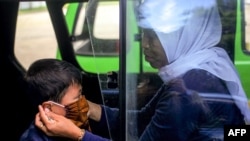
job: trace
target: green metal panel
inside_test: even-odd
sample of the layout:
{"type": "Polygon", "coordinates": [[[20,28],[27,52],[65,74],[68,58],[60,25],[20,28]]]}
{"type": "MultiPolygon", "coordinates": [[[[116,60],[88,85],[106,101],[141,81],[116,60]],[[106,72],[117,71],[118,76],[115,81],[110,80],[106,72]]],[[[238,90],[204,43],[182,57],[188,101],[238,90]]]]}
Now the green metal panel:
{"type": "Polygon", "coordinates": [[[243,15],[244,16],[241,6],[245,3],[240,1],[242,0],[238,0],[237,3],[237,19],[235,44],[235,48],[234,57],[235,58],[234,63],[238,72],[244,89],[248,97],[249,100],[250,98],[250,55],[245,54],[242,50],[243,47],[241,46],[245,44],[244,40],[242,38],[242,31],[244,35],[245,33],[245,31],[243,26],[245,21],[241,19],[244,19],[243,15]]]}

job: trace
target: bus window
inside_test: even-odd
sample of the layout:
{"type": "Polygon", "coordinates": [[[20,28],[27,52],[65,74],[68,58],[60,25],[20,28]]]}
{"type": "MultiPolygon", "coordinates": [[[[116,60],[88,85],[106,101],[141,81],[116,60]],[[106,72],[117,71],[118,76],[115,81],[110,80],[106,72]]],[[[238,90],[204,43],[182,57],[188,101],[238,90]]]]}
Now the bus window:
{"type": "Polygon", "coordinates": [[[21,1],[23,2],[20,2],[17,20],[16,32],[15,49],[14,47],[15,55],[16,57],[22,66],[26,69],[27,69],[32,62],[38,59],[45,58],[56,58],[55,54],[56,54],[57,45],[56,38],[53,31],[53,28],[45,2],[39,1],[25,2],[21,1]],[[45,31],[47,32],[42,32],[45,31]]]}
{"type": "Polygon", "coordinates": [[[105,74],[110,71],[118,71],[119,63],[118,64],[119,42],[119,2],[115,0],[109,1],[100,1],[98,2],[94,1],[91,5],[86,2],[81,3],[67,4],[67,12],[65,16],[67,21],[69,31],[72,37],[72,42],[77,60],[81,67],[88,72],[105,74]]]}

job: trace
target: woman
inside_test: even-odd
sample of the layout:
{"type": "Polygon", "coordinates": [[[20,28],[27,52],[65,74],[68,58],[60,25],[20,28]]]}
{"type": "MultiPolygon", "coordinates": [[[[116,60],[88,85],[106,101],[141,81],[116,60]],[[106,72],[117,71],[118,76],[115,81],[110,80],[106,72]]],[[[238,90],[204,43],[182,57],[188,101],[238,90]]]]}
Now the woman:
{"type": "MultiPolygon", "coordinates": [[[[195,0],[188,2],[184,0],[172,1],[166,1],[162,0],[155,2],[149,0],[145,0],[140,7],[139,12],[139,26],[153,32],[150,36],[157,36],[159,41],[155,38],[158,45],[163,47],[163,51],[167,57],[164,64],[157,66],[153,63],[157,61],[151,61],[149,57],[155,55],[150,51],[144,51],[147,60],[154,66],[159,69],[159,75],[165,83],[175,77],[182,76],[187,81],[188,77],[191,79],[195,78],[196,79],[186,83],[189,89],[194,89],[200,92],[218,92],[211,89],[206,91],[201,88],[193,88],[193,85],[211,83],[208,79],[206,82],[204,77],[209,77],[208,74],[214,79],[218,79],[221,84],[212,83],[214,85],[220,85],[224,90],[220,90],[221,93],[229,93],[234,99],[237,106],[245,118],[246,123],[250,121],[250,111],[247,102],[247,98],[242,87],[237,73],[233,64],[224,49],[215,46],[219,43],[221,36],[221,22],[216,4],[216,1],[212,0],[205,2],[195,0]],[[200,82],[198,83],[191,83],[193,82],[200,82]],[[163,13],[165,14],[158,14],[163,13]]],[[[152,47],[154,42],[144,42],[144,48],[152,47]]],[[[162,60],[157,62],[163,62],[162,60]]]]}

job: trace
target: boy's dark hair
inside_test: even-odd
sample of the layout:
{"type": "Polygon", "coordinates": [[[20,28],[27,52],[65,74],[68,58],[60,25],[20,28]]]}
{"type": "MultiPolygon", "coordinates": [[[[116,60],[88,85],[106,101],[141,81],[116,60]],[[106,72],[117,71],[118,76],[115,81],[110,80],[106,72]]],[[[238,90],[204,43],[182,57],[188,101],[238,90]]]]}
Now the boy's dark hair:
{"type": "Polygon", "coordinates": [[[28,69],[26,74],[24,78],[25,78],[26,81],[28,86],[27,93],[33,105],[37,107],[40,104],[45,101],[50,100],[57,102],[60,102],[65,93],[65,91],[70,85],[75,84],[80,84],[81,86],[81,71],[73,65],[68,62],[60,60],[54,59],[41,59],[32,63],[30,67],[28,69]]]}

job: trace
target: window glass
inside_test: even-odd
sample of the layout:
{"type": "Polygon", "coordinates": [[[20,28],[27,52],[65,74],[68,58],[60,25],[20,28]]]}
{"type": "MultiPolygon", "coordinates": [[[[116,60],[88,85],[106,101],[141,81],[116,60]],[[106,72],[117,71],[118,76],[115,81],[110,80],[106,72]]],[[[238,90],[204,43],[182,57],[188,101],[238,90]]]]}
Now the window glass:
{"type": "Polygon", "coordinates": [[[246,32],[245,36],[246,42],[246,47],[247,51],[249,51],[250,53],[250,15],[249,17],[250,13],[250,0],[246,0],[245,3],[245,21],[246,21],[245,25],[246,27],[245,28],[246,32]]]}
{"type": "Polygon", "coordinates": [[[117,2],[102,2],[104,3],[100,3],[100,5],[97,9],[95,18],[93,35],[95,38],[104,39],[118,39],[119,37],[119,6],[117,2]]]}
{"type": "Polygon", "coordinates": [[[79,15],[78,17],[77,15],[76,27],[75,25],[74,35],[77,36],[81,34],[84,26],[85,19],[86,9],[86,5],[88,4],[84,3],[83,3],[80,10],[79,15]]]}
{"type": "MultiPolygon", "coordinates": [[[[157,12],[161,12],[160,5],[158,2],[151,5],[147,4],[144,5],[144,14],[137,17],[133,14],[139,12],[132,8],[138,6],[141,1],[137,3],[132,0],[127,0],[126,19],[127,20],[126,27],[126,68],[122,68],[126,70],[126,90],[125,94],[126,100],[126,134],[127,140],[135,141],[141,139],[140,137],[144,134],[150,134],[149,124],[152,124],[152,128],[161,124],[156,121],[161,121],[165,123],[161,116],[156,116],[157,111],[162,114],[165,113],[158,109],[150,108],[152,105],[161,107],[161,104],[157,105],[153,100],[152,103],[148,103],[150,99],[154,96],[154,100],[161,97],[160,94],[156,93],[162,82],[158,75],[158,70],[154,69],[145,61],[145,57],[143,53],[146,49],[142,49],[139,35],[141,31],[136,25],[136,18],[146,19],[141,26],[148,24],[146,28],[154,26],[157,30],[164,26],[159,22],[165,20],[157,12]],[[154,4],[160,7],[159,9],[155,8],[155,15],[157,18],[150,17],[152,13],[149,12],[148,8],[154,7],[154,4]],[[147,133],[143,132],[147,129],[147,133]],[[144,18],[148,16],[151,18],[144,18]]],[[[249,57],[243,55],[242,48],[245,42],[242,37],[245,33],[244,27],[242,25],[243,20],[238,13],[244,12],[239,5],[241,1],[233,0],[216,0],[217,5],[222,26],[221,32],[218,37],[218,41],[216,47],[220,47],[225,49],[233,63],[235,64],[241,76],[241,79],[245,90],[249,98],[249,90],[248,86],[250,81],[245,78],[249,76],[249,74],[246,75],[246,67],[249,67],[249,57]]],[[[188,36],[177,31],[177,35],[173,30],[173,36],[164,35],[160,30],[157,35],[162,35],[162,40],[166,39],[167,40],[160,43],[170,45],[169,49],[176,46],[171,46],[177,42],[182,45],[187,44],[188,41],[181,43],[180,40],[179,33],[183,36],[188,36]],[[174,37],[179,37],[178,40],[174,37]]],[[[176,23],[173,26],[181,24],[181,23],[176,15],[170,22],[164,21],[167,23],[176,23]]],[[[179,9],[177,8],[165,15],[165,17],[179,12],[179,9]]],[[[200,10],[197,15],[203,15],[204,5],[200,10]]],[[[249,42],[250,37],[246,34],[246,42],[249,42]]],[[[174,54],[168,54],[174,56],[176,52],[182,49],[171,52],[174,54]]],[[[152,61],[154,57],[150,55],[147,56],[152,61]]],[[[249,13],[246,11],[245,15],[249,18],[249,13]]],[[[189,13],[182,12],[188,17],[189,13]]],[[[205,3],[209,5],[209,1],[206,1],[205,3]]],[[[188,39],[191,40],[192,33],[188,39]]],[[[211,27],[217,26],[215,23],[211,27]]],[[[216,37],[208,36],[212,39],[216,37]]],[[[155,100],[160,103],[163,101],[155,100]]],[[[249,32],[247,28],[245,32],[249,32]]],[[[171,71],[167,72],[171,75],[171,71]]],[[[247,21],[247,26],[250,25],[247,21]]],[[[169,1],[170,4],[173,1],[169,1]]],[[[182,5],[185,9],[185,5],[182,5]]],[[[204,17],[198,17],[201,19],[204,17]]],[[[195,31],[195,28],[191,29],[195,31]]],[[[169,108],[166,107],[165,110],[169,108]]],[[[174,69],[172,73],[174,73],[174,69]]],[[[173,6],[174,4],[169,7],[173,6]]]]}
{"type": "Polygon", "coordinates": [[[88,72],[105,74],[110,71],[118,71],[119,65],[119,11],[119,1],[96,1],[94,0],[89,3],[85,2],[81,3],[73,3],[67,4],[66,20],[68,27],[70,33],[72,37],[72,42],[76,57],[77,60],[81,67],[88,72]]]}
{"type": "Polygon", "coordinates": [[[56,52],[57,46],[56,39],[52,25],[50,19],[48,11],[46,7],[45,2],[20,2],[18,16],[16,29],[16,33],[15,48],[14,47],[15,55],[16,57],[22,66],[26,69],[27,69],[32,62],[38,59],[43,58],[55,58],[56,56],[56,52]]]}

